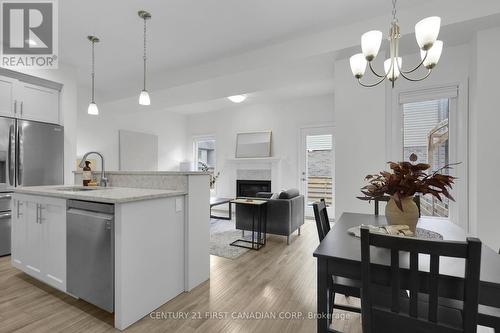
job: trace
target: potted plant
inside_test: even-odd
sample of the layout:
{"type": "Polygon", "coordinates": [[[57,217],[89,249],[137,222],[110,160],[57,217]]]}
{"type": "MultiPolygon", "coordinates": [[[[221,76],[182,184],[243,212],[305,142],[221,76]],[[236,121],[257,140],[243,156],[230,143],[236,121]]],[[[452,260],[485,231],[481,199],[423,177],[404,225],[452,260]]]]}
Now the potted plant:
{"type": "MultiPolygon", "coordinates": [[[[386,206],[385,213],[388,223],[392,225],[398,225],[403,224],[408,225],[413,232],[415,232],[419,214],[418,208],[416,204],[413,200],[413,196],[417,194],[425,195],[429,194],[442,201],[443,196],[453,201],[455,200],[449,192],[454,184],[455,177],[441,173],[444,170],[453,168],[449,164],[431,173],[426,172],[431,166],[425,163],[414,163],[404,161],[399,163],[392,162],[388,162],[391,171],[381,171],[380,173],[366,176],[367,185],[361,188],[361,192],[365,195],[357,199],[369,201],[388,195],[391,197],[386,206]]],[[[415,162],[417,158],[415,154],[411,154],[410,161],[415,162]]]]}
{"type": "Polygon", "coordinates": [[[205,163],[201,161],[197,162],[199,163],[201,167],[201,171],[209,173],[209,183],[211,194],[211,195],[214,194],[215,190],[215,184],[220,175],[220,171],[215,174],[211,171],[210,167],[205,163]]]}

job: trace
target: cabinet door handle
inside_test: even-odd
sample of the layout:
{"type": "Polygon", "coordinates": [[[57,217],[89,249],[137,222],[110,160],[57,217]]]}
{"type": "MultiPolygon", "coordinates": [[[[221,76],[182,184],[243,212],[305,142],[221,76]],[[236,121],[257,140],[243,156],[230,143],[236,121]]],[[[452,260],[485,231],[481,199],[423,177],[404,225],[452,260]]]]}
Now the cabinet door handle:
{"type": "Polygon", "coordinates": [[[22,203],[18,200],[16,201],[17,209],[17,218],[21,218],[19,217],[22,216],[22,213],[20,213],[20,206],[24,203],[22,203]]]}
{"type": "Polygon", "coordinates": [[[39,224],[39,204],[36,204],[36,223],[39,224]]]}
{"type": "Polygon", "coordinates": [[[14,114],[18,113],[17,112],[17,100],[14,100],[14,114]]]}
{"type": "Polygon", "coordinates": [[[21,101],[20,106],[20,114],[22,118],[23,115],[23,101],[21,101]]]}

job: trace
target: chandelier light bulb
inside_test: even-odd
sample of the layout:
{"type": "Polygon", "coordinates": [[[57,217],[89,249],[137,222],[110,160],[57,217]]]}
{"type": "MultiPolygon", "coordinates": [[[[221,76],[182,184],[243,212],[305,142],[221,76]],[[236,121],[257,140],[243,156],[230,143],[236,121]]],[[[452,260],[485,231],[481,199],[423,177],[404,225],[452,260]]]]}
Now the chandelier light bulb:
{"type": "Polygon", "coordinates": [[[367,62],[367,61],[363,53],[359,53],[354,55],[350,58],[350,66],[353,74],[355,78],[360,79],[364,74],[366,70],[367,62]]]}
{"type": "Polygon", "coordinates": [[[150,98],[149,94],[146,90],[142,90],[139,97],[139,104],[142,105],[146,106],[150,105],[150,98]]]}
{"type": "Polygon", "coordinates": [[[394,58],[390,58],[384,61],[384,67],[387,77],[390,81],[394,81],[398,78],[400,74],[400,70],[398,69],[402,67],[402,59],[403,58],[400,57],[392,59],[394,58]],[[396,64],[396,59],[397,59],[397,63],[396,64]],[[399,68],[398,66],[399,63],[399,68]]]}
{"type": "Polygon", "coordinates": [[[88,107],[88,114],[91,115],[98,115],[99,113],[99,111],[96,103],[95,102],[91,102],[88,107]]]}
{"type": "Polygon", "coordinates": [[[383,35],[381,31],[373,30],[363,34],[361,38],[361,45],[362,51],[367,61],[372,61],[376,57],[379,51],[381,44],[383,35]]]}
{"type": "Polygon", "coordinates": [[[428,51],[421,50],[421,59],[424,60],[423,64],[427,69],[431,69],[435,67],[437,64],[440,58],[442,52],[443,46],[443,42],[439,40],[438,39],[428,51]],[[427,52],[427,57],[426,55],[427,52]]]}
{"type": "Polygon", "coordinates": [[[419,46],[422,50],[429,50],[437,39],[440,30],[441,18],[436,16],[431,16],[433,17],[428,17],[420,21],[415,25],[415,29],[416,39],[419,46]]]}

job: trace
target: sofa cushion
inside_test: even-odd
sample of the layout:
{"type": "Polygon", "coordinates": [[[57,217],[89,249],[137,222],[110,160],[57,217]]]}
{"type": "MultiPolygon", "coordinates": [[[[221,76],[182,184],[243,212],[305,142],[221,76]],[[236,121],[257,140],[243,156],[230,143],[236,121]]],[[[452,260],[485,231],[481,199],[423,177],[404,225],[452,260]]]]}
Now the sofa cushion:
{"type": "Polygon", "coordinates": [[[279,199],[291,199],[300,195],[299,190],[297,189],[289,189],[285,191],[280,192],[279,199]]]}

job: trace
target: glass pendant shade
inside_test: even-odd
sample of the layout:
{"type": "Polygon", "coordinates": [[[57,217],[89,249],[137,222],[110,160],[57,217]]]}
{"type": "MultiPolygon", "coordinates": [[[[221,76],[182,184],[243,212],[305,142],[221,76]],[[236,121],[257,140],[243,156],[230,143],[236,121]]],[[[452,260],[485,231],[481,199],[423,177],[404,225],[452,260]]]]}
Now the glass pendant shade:
{"type": "Polygon", "coordinates": [[[424,60],[423,64],[427,69],[431,69],[435,67],[437,64],[440,58],[442,52],[443,46],[443,42],[439,40],[437,40],[433,45],[427,52],[427,58],[426,55],[426,51],[422,50],[421,51],[421,59],[424,60]]]}
{"type": "Polygon", "coordinates": [[[91,115],[98,115],[99,113],[99,111],[96,103],[95,102],[91,102],[88,107],[88,114],[91,115]]]}
{"type": "Polygon", "coordinates": [[[146,90],[142,90],[139,97],[139,104],[142,105],[146,105],[144,106],[150,105],[150,98],[149,94],[146,90]]]}
{"type": "Polygon", "coordinates": [[[435,41],[436,41],[440,30],[441,18],[436,16],[432,16],[424,19],[420,21],[415,25],[415,29],[416,39],[418,44],[421,49],[426,50],[430,49],[435,41]]]}
{"type": "Polygon", "coordinates": [[[400,76],[400,70],[398,69],[402,67],[402,58],[398,56],[397,61],[398,63],[395,62],[393,63],[391,58],[388,59],[384,61],[384,67],[387,77],[390,81],[394,81],[395,80],[400,76]],[[398,66],[399,63],[399,67],[398,66]]]}
{"type": "Polygon", "coordinates": [[[350,58],[350,65],[352,72],[355,77],[359,79],[360,78],[364,75],[366,69],[367,63],[367,61],[363,53],[359,53],[354,55],[350,58]]]}
{"type": "Polygon", "coordinates": [[[381,31],[373,30],[363,34],[361,38],[361,45],[362,51],[366,59],[366,60],[370,61],[374,59],[377,55],[379,51],[381,44],[383,35],[381,31]]]}

